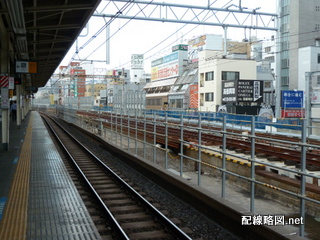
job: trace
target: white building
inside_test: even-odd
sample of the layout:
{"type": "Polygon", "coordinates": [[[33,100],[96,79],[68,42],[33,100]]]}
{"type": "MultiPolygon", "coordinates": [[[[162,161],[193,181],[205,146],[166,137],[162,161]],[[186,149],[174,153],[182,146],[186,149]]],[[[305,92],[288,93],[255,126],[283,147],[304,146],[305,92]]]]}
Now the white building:
{"type": "Polygon", "coordinates": [[[199,111],[217,111],[218,107],[222,104],[222,81],[227,80],[256,80],[256,61],[248,59],[239,59],[223,58],[219,52],[215,51],[203,51],[199,53],[199,111]]]}
{"type": "Polygon", "coordinates": [[[320,135],[320,73],[320,46],[308,46],[310,47],[299,48],[299,57],[298,78],[298,89],[305,90],[305,93],[310,95],[305,97],[305,104],[306,118],[310,120],[309,124],[313,127],[309,129],[311,129],[310,134],[316,135],[320,135]],[[305,75],[309,75],[310,73],[310,78],[305,75]],[[309,91],[306,91],[307,89],[308,87],[309,91]]]}

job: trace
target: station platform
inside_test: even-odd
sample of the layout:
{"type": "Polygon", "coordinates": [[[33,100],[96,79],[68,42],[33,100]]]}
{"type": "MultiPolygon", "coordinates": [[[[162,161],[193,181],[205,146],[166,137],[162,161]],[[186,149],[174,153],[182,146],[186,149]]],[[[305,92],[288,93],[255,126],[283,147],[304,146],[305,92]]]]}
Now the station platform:
{"type": "MultiPolygon", "coordinates": [[[[0,239],[12,240],[17,239],[35,240],[39,239],[100,239],[100,235],[95,227],[77,190],[67,172],[61,158],[50,137],[38,112],[33,111],[28,114],[19,127],[14,122],[10,121],[10,138],[9,151],[0,150],[0,239]]],[[[295,213],[292,208],[283,206],[271,201],[260,199],[256,199],[257,214],[291,215],[295,213]]],[[[250,198],[231,185],[228,185],[227,198],[235,201],[238,206],[244,209],[249,209],[250,198]]],[[[203,175],[202,180],[202,187],[218,196],[221,194],[221,184],[219,180],[213,182],[211,177],[203,175]]],[[[190,184],[197,185],[197,172],[185,172],[190,184]]],[[[290,235],[297,236],[299,231],[298,226],[288,225],[284,227],[290,235]]]]}
{"type": "Polygon", "coordinates": [[[61,158],[50,137],[44,125],[38,112],[29,112],[18,128],[15,122],[10,122],[9,134],[10,138],[9,151],[0,150],[0,239],[25,239],[29,240],[46,239],[100,239],[100,236],[91,219],[82,200],[66,170],[61,158]]]}

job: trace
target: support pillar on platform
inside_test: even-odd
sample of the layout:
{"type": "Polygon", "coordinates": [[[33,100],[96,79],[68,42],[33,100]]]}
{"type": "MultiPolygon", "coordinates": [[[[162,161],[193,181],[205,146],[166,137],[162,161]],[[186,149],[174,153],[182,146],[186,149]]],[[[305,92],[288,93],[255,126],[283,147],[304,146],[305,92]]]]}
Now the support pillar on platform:
{"type": "Polygon", "coordinates": [[[2,109],[2,150],[4,151],[8,151],[9,149],[9,109],[2,109]]]}
{"type": "Polygon", "coordinates": [[[16,85],[16,96],[17,112],[17,125],[20,129],[21,123],[21,104],[20,100],[21,92],[21,85],[16,85]]]}

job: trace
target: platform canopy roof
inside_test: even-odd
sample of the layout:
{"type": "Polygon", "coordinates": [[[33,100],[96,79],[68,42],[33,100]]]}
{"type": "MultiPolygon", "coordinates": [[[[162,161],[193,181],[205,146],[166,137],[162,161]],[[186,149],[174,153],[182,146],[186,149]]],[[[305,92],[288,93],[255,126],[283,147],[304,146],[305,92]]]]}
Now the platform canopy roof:
{"type": "Polygon", "coordinates": [[[10,35],[9,39],[13,43],[14,49],[14,54],[9,54],[14,56],[14,61],[19,60],[37,62],[37,73],[28,75],[32,86],[39,87],[43,87],[59,65],[77,38],[99,4],[101,0],[56,0],[52,1],[48,0],[0,0],[0,6],[1,20],[7,31],[10,35]]]}

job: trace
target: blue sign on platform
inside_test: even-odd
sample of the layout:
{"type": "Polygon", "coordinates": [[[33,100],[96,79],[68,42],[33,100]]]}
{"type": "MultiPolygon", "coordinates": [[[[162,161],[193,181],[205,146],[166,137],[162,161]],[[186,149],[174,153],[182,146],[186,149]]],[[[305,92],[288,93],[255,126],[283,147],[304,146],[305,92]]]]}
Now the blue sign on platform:
{"type": "Polygon", "coordinates": [[[285,90],[283,91],[282,92],[282,99],[281,104],[282,102],[282,108],[286,109],[291,108],[303,108],[304,99],[304,95],[303,91],[295,91],[285,90]]]}
{"type": "Polygon", "coordinates": [[[0,221],[1,221],[5,206],[7,198],[8,197],[1,197],[0,200],[0,221]]]}

